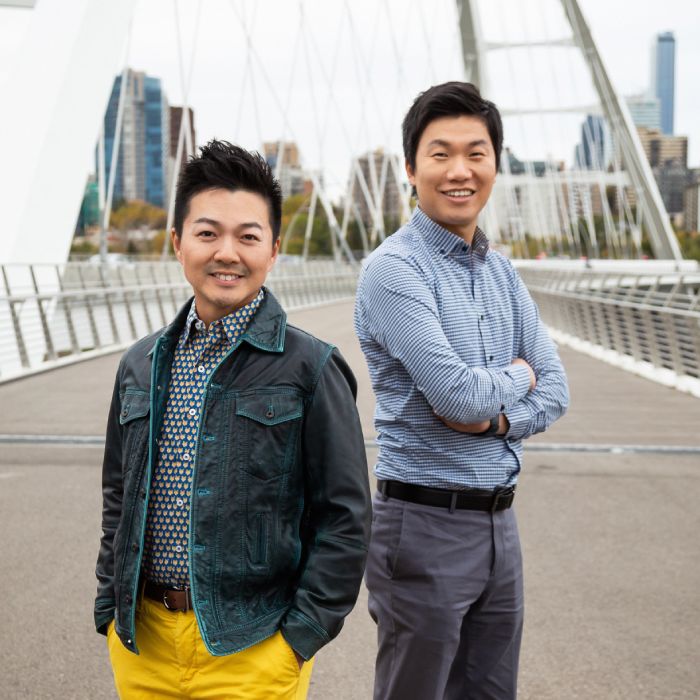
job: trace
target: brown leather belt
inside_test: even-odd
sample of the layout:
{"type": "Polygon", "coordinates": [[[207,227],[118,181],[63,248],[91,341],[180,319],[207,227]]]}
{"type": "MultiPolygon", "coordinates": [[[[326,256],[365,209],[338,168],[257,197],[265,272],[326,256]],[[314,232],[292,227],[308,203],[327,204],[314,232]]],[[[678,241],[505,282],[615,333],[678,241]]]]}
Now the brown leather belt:
{"type": "Polygon", "coordinates": [[[186,612],[192,608],[192,604],[191,595],[189,587],[182,589],[172,589],[146,580],[143,589],[144,595],[150,599],[154,600],[163,604],[166,609],[173,612],[186,612]]]}

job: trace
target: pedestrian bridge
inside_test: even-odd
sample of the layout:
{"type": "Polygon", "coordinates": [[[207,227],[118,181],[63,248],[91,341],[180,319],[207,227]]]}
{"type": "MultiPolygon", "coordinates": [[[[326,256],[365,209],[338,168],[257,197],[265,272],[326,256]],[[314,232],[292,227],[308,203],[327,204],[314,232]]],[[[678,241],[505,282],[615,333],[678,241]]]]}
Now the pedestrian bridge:
{"type": "MultiPolygon", "coordinates": [[[[520,273],[540,307],[543,318],[561,342],[700,397],[700,271],[693,261],[537,261],[515,260],[520,273]]],[[[0,265],[4,289],[0,288],[0,381],[115,351],[166,325],[191,292],[178,262],[131,262],[116,264],[67,263],[62,265],[0,265]]],[[[359,265],[336,261],[308,261],[284,255],[267,282],[289,311],[353,298],[359,265]]]]}
{"type": "MultiPolygon", "coordinates": [[[[695,654],[700,615],[696,602],[700,568],[696,534],[700,528],[700,440],[697,397],[609,363],[646,363],[649,373],[669,373],[692,384],[698,361],[698,276],[695,270],[605,269],[602,264],[548,272],[532,263],[521,270],[549,323],[562,324],[554,333],[567,342],[559,347],[571,384],[571,409],[549,432],[528,441],[516,502],[524,550],[527,610],[519,693],[525,699],[694,697],[700,680],[695,654]],[[639,358],[624,352],[633,347],[639,358]]],[[[163,321],[189,292],[175,267],[136,265],[121,269],[63,266],[59,269],[3,270],[7,293],[0,301],[3,381],[0,385],[0,530],[3,534],[0,586],[6,601],[0,645],[0,696],[26,700],[63,697],[91,700],[114,697],[104,639],[92,629],[93,571],[100,531],[100,473],[103,433],[120,347],[163,321]]],[[[290,321],[339,346],[360,380],[358,401],[370,465],[375,461],[372,393],[361,352],[352,332],[352,296],[356,271],[280,268],[269,284],[294,310],[290,321]]],[[[314,700],[362,700],[370,698],[375,638],[364,591],[341,636],[319,654],[309,696],[314,700]]]]}

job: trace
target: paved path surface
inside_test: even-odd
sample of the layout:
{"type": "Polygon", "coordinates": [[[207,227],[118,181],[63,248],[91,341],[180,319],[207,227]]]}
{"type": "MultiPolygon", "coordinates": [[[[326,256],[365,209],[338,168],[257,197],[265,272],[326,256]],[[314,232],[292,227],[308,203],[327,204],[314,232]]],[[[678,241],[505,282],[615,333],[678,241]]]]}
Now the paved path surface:
{"type": "MultiPolygon", "coordinates": [[[[700,636],[700,454],[546,452],[529,450],[516,501],[525,556],[527,613],[521,665],[520,697],[535,700],[582,698],[593,700],[699,698],[698,640],[700,636]]],[[[103,638],[92,629],[93,570],[99,537],[101,448],[0,444],[0,699],[5,700],[64,699],[95,700],[115,697],[103,638]]],[[[561,354],[571,378],[572,406],[568,415],[547,434],[530,440],[531,447],[565,443],[633,445],[700,445],[700,401],[564,349],[561,354]]],[[[0,386],[0,434],[101,435],[118,358],[110,356],[0,386]]],[[[364,593],[339,638],[319,654],[310,695],[311,700],[365,700],[371,697],[375,632],[367,613],[364,593]]],[[[351,329],[351,305],[345,304],[293,314],[293,322],[339,345],[358,375],[362,392],[358,400],[366,435],[371,438],[373,401],[364,364],[351,329]]]]}

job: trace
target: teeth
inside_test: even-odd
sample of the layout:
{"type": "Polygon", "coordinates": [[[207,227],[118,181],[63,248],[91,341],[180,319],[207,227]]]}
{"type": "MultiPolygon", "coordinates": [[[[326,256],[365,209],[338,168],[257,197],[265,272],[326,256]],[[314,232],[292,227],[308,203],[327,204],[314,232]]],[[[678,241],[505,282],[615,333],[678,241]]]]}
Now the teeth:
{"type": "Polygon", "coordinates": [[[465,197],[474,194],[474,190],[470,189],[466,189],[464,190],[456,190],[448,191],[444,192],[449,196],[465,197]]]}
{"type": "Polygon", "coordinates": [[[231,275],[225,274],[215,273],[215,277],[223,281],[233,281],[239,277],[238,275],[231,275]]]}

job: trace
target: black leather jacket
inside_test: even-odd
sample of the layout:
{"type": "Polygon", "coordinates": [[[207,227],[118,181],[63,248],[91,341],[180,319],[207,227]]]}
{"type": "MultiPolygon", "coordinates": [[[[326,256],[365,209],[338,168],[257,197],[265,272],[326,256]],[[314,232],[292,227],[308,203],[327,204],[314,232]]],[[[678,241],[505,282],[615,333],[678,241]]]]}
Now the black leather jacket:
{"type": "MultiPolygon", "coordinates": [[[[204,642],[213,655],[227,655],[252,645],[280,629],[291,646],[307,660],[336,635],[355,602],[363,574],[370,524],[370,498],[363,436],[355,404],[356,381],[337,349],[286,323],[286,314],[268,290],[246,333],[213,373],[205,389],[192,481],[189,564],[193,606],[204,642]]],[[[188,302],[169,327],[137,342],[124,354],[118,370],[108,422],[103,469],[103,535],[96,569],[98,588],[95,609],[95,627],[103,634],[113,617],[117,634],[126,647],[136,653],[135,614],[151,475],[157,453],[155,445],[164,415],[173,354],[189,308],[188,302]]]]}

